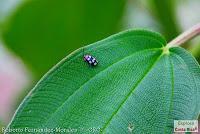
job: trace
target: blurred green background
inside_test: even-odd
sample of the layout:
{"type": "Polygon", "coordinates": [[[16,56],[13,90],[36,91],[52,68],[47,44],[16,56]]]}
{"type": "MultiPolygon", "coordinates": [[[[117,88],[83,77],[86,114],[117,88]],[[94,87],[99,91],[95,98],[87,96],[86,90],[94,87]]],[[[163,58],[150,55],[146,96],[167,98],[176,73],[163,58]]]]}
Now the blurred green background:
{"type": "MultiPolygon", "coordinates": [[[[0,122],[3,122],[5,126],[10,120],[13,114],[20,102],[37,81],[53,66],[70,53],[76,49],[85,45],[95,42],[120,31],[132,28],[144,28],[156,31],[162,33],[168,42],[185,30],[200,22],[200,18],[199,14],[200,10],[200,0],[99,0],[27,0],[0,0],[0,122]]],[[[191,52],[199,62],[200,60],[200,38],[195,39],[182,46],[191,52]]]]}

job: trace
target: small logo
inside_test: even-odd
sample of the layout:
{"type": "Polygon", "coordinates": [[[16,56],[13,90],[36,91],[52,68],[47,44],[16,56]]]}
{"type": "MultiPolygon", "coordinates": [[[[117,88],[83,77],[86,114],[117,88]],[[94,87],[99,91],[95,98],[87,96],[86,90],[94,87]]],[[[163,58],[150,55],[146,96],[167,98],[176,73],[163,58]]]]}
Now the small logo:
{"type": "Polygon", "coordinates": [[[174,132],[198,132],[198,120],[174,120],[174,132]]]}

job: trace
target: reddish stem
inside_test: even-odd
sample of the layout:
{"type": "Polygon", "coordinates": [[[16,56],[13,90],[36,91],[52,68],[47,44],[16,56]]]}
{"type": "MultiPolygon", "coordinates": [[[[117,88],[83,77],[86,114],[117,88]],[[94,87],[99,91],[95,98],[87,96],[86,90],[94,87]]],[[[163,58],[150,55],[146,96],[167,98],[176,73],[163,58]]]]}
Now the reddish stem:
{"type": "Polygon", "coordinates": [[[200,34],[200,23],[196,25],[191,28],[180,35],[176,38],[170,42],[169,42],[167,46],[170,47],[179,46],[184,43],[190,40],[200,34]]]}

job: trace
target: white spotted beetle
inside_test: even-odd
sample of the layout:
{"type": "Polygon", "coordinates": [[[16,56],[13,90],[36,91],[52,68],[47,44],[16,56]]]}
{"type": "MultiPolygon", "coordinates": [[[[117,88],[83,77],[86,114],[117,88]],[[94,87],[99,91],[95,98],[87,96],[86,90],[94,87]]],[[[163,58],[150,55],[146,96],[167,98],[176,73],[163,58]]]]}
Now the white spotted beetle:
{"type": "Polygon", "coordinates": [[[98,64],[98,62],[95,57],[92,56],[88,54],[85,55],[84,52],[84,47],[83,49],[83,60],[89,64],[89,65],[93,66],[97,66],[98,64]]]}
{"type": "Polygon", "coordinates": [[[84,55],[84,61],[88,63],[89,65],[93,66],[97,66],[98,64],[98,62],[95,57],[92,56],[87,54],[88,55],[84,55]]]}

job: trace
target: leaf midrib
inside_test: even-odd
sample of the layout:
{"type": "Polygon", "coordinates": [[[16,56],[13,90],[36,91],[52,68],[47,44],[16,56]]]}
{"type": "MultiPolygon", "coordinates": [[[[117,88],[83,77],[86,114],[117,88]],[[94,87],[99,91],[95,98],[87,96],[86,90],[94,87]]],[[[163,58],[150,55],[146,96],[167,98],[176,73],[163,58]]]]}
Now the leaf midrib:
{"type": "Polygon", "coordinates": [[[133,92],[139,85],[144,79],[152,69],[154,66],[160,59],[163,55],[163,54],[162,52],[160,56],[158,56],[158,57],[155,61],[146,72],[145,72],[143,77],[141,77],[141,78],[135,85],[124,100],[122,102],[117,109],[112,115],[108,121],[107,122],[102,129],[102,132],[101,133],[103,134],[106,129],[112,120],[115,115],[117,114],[120,109],[125,103],[131,95],[133,92]]]}
{"type": "Polygon", "coordinates": [[[169,59],[170,64],[171,68],[170,66],[171,71],[171,75],[170,73],[172,79],[171,80],[172,83],[171,92],[170,104],[168,113],[166,119],[167,117],[166,121],[166,125],[164,129],[164,133],[167,133],[167,126],[168,120],[170,117],[169,118],[170,114],[170,113],[173,107],[174,92],[174,67],[172,62],[170,58],[171,57],[168,57],[169,59]]]}

